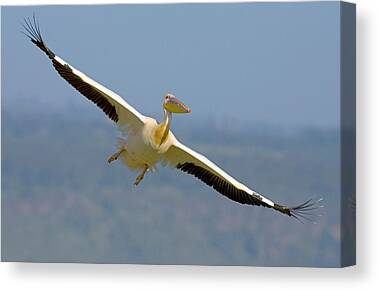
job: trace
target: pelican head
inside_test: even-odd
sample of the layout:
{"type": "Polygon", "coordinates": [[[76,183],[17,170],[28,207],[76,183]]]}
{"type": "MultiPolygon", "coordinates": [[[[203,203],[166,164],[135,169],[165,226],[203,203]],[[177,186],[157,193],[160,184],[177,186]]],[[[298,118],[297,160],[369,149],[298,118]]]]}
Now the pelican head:
{"type": "Polygon", "coordinates": [[[178,100],[175,96],[171,94],[167,94],[164,99],[164,103],[163,105],[166,110],[173,113],[190,113],[191,111],[191,109],[178,100]]]}

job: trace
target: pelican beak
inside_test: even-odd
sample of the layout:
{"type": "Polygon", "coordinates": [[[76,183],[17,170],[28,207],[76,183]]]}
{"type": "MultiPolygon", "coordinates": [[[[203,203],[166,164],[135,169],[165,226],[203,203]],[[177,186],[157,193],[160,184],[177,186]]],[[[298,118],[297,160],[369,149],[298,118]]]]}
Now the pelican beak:
{"type": "Polygon", "coordinates": [[[165,96],[164,104],[164,108],[169,111],[173,113],[191,113],[191,109],[178,100],[174,95],[169,94],[165,96]]]}

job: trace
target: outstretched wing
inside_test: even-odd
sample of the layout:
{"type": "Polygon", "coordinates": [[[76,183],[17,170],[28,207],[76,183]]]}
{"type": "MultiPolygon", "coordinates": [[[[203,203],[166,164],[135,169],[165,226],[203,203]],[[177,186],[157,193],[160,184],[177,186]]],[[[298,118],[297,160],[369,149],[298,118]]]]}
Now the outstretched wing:
{"type": "Polygon", "coordinates": [[[90,78],[70,65],[50,50],[43,41],[38,23],[34,15],[32,19],[29,18],[25,19],[25,26],[24,24],[25,33],[35,45],[43,51],[52,61],[54,67],[61,77],[62,77],[77,90],[88,99],[94,103],[105,112],[104,113],[119,126],[121,130],[128,132],[129,129],[134,129],[143,126],[146,117],[141,114],[118,95],[90,78]]]}
{"type": "Polygon", "coordinates": [[[180,170],[194,176],[213,188],[218,192],[230,199],[239,203],[266,207],[274,209],[289,216],[290,216],[300,219],[310,220],[310,216],[313,216],[312,211],[318,209],[317,203],[321,202],[321,200],[314,201],[311,199],[295,207],[288,207],[277,204],[249,188],[232,177],[204,156],[196,152],[182,144],[177,140],[175,138],[173,144],[164,155],[163,161],[180,170]]]}

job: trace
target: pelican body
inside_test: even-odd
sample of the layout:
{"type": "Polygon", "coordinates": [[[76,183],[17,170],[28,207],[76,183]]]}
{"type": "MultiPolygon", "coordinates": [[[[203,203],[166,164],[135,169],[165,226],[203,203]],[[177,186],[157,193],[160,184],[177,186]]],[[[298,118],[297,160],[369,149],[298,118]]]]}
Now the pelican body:
{"type": "Polygon", "coordinates": [[[164,114],[164,120],[159,124],[155,119],[148,117],[144,117],[144,123],[140,130],[130,130],[127,139],[119,138],[119,150],[107,160],[110,163],[120,157],[130,170],[142,170],[142,172],[136,179],[135,185],[139,184],[148,170],[155,170],[157,163],[161,161],[164,155],[176,141],[176,139],[170,129],[172,118],[172,113],[189,113],[192,111],[177,99],[173,94],[167,94],[164,99],[164,104],[163,108],[164,114]]]}
{"type": "Polygon", "coordinates": [[[173,94],[164,95],[163,106],[164,116],[162,122],[158,122],[154,119],[143,115],[130,105],[118,95],[87,76],[56,55],[53,51],[48,48],[42,38],[38,22],[33,14],[33,18],[27,18],[24,25],[25,35],[48,56],[59,75],[84,96],[98,106],[118,127],[121,132],[126,138],[119,139],[117,152],[109,157],[108,162],[110,163],[120,158],[129,169],[140,172],[135,182],[135,186],[139,184],[149,170],[155,170],[157,164],[168,165],[194,176],[226,197],[241,204],[255,205],[270,208],[297,219],[301,221],[302,219],[311,220],[312,211],[322,206],[315,205],[323,199],[315,201],[310,199],[295,207],[287,207],[276,203],[239,182],[204,156],[192,150],[178,141],[170,129],[173,114],[183,114],[190,113],[191,109],[178,100],[173,94]]]}

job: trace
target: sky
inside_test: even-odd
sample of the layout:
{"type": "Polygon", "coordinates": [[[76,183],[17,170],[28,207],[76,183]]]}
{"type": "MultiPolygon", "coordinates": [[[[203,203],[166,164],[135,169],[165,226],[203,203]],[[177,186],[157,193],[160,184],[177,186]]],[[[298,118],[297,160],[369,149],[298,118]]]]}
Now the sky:
{"type": "Polygon", "coordinates": [[[122,5],[2,7],[2,58],[3,66],[2,85],[7,94],[3,98],[3,104],[9,103],[13,110],[47,110],[53,114],[95,112],[81,97],[56,74],[46,56],[29,42],[20,31],[23,19],[36,13],[46,43],[55,53],[75,67],[119,94],[142,113],[158,119],[162,118],[162,98],[167,93],[173,93],[191,108],[193,112],[191,119],[195,121],[212,119],[217,122],[226,119],[242,124],[266,124],[294,128],[304,127],[337,128],[339,123],[339,6],[338,2],[320,3],[320,2],[305,3],[206,4],[150,5],[122,5]]]}
{"type": "Polygon", "coordinates": [[[2,259],[9,261],[79,262],[291,266],[340,266],[340,152],[339,111],[340,105],[339,2],[293,3],[53,6],[1,7],[1,28],[2,94],[1,98],[2,132],[2,259]],[[73,66],[120,95],[143,114],[162,119],[162,100],[166,93],[172,93],[192,109],[192,114],[174,117],[172,125],[176,136],[187,145],[205,155],[243,183],[274,200],[284,204],[295,205],[309,198],[324,197],[326,201],[325,213],[316,226],[303,225],[264,208],[242,206],[223,197],[191,177],[164,168],[146,177],[141,187],[133,188],[134,174],[120,164],[109,166],[105,161],[115,150],[116,129],[101,111],[72,88],[56,73],[47,57],[20,32],[23,19],[37,14],[44,39],[49,48],[73,66]]]}

